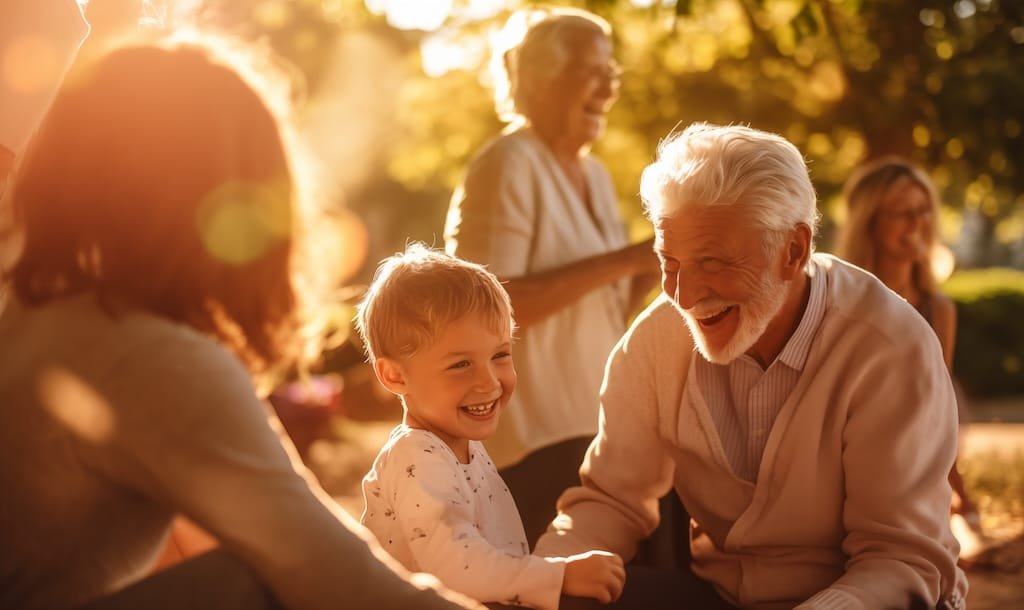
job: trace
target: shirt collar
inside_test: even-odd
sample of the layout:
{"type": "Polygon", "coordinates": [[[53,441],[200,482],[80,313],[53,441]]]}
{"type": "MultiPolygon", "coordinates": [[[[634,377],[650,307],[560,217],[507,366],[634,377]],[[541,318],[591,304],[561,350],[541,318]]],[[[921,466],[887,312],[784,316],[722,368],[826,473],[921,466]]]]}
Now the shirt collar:
{"type": "Polygon", "coordinates": [[[808,356],[812,340],[824,316],[825,306],[825,275],[813,261],[808,266],[808,273],[810,281],[810,292],[807,304],[800,323],[778,356],[777,360],[797,371],[802,371],[808,356]]]}

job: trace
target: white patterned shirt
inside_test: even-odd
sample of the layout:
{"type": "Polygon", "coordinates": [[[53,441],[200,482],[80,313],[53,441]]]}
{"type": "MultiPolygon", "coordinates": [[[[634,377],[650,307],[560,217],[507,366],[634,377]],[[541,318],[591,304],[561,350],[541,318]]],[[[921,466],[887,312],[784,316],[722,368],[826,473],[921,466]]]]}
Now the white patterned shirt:
{"type": "Polygon", "coordinates": [[[462,463],[441,439],[429,431],[411,428],[403,424],[395,428],[363,481],[364,511],[360,521],[375,534],[384,549],[411,571],[432,573],[447,587],[483,602],[498,602],[553,610],[558,607],[564,572],[564,560],[530,555],[522,523],[512,497],[481,442],[469,442],[470,463],[462,463]]]}

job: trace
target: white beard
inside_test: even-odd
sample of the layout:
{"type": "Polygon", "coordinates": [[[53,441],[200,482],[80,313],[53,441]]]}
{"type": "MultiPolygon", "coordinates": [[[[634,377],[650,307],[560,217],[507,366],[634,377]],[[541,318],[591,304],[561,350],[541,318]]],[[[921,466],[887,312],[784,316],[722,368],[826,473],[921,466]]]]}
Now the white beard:
{"type": "Polygon", "coordinates": [[[673,298],[677,308],[682,314],[697,348],[705,359],[712,363],[724,365],[728,364],[751,349],[764,332],[771,321],[780,311],[785,301],[788,290],[788,281],[773,278],[768,271],[762,277],[753,295],[744,304],[731,302],[716,298],[704,299],[689,310],[683,310],[673,298]],[[735,314],[740,316],[734,335],[725,346],[716,349],[709,345],[697,318],[718,312],[731,305],[737,305],[738,309],[735,314]]]}

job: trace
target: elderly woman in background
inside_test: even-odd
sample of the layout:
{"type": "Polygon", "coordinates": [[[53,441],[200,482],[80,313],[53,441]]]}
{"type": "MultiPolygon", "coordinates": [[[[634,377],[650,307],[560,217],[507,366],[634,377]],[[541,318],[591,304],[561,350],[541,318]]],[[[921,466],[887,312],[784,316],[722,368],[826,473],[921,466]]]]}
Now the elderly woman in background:
{"type": "Polygon", "coordinates": [[[445,233],[447,252],[483,264],[505,281],[522,334],[515,354],[519,380],[517,391],[488,449],[517,502],[531,547],[555,515],[555,502],[563,490],[578,483],[578,468],[598,425],[599,389],[606,358],[624,330],[627,319],[655,284],[659,271],[650,242],[628,245],[613,184],[605,168],[588,151],[602,131],[606,115],[617,95],[619,71],[613,58],[609,24],[586,11],[554,9],[515,13],[505,32],[520,28],[520,35],[507,51],[495,55],[497,109],[501,118],[512,123],[502,135],[488,142],[472,161],[463,184],[453,193],[445,233]]]}
{"type": "MultiPolygon", "coordinates": [[[[956,310],[952,301],[939,291],[932,262],[938,260],[942,253],[937,224],[939,200],[935,187],[926,173],[905,159],[889,155],[861,167],[849,179],[844,189],[846,220],[839,233],[836,252],[839,256],[871,272],[914,307],[928,322],[937,335],[947,367],[952,370],[956,329],[956,310]]],[[[980,525],[978,513],[966,490],[958,468],[955,463],[948,478],[957,498],[953,507],[974,529],[980,525]]],[[[967,420],[963,397],[957,402],[962,426],[967,420]]]]}
{"type": "Polygon", "coordinates": [[[8,300],[0,305],[0,444],[0,608],[71,608],[107,595],[142,579],[154,564],[177,513],[187,516],[211,533],[235,562],[202,564],[224,573],[176,572],[196,577],[185,582],[161,579],[164,588],[116,607],[237,607],[272,605],[271,596],[249,597],[261,582],[284,607],[299,609],[364,607],[456,608],[433,591],[411,586],[407,575],[314,481],[257,394],[254,379],[295,359],[307,317],[296,283],[305,270],[296,240],[302,229],[301,189],[282,116],[271,109],[274,89],[256,89],[252,75],[221,45],[199,38],[128,45],[111,51],[80,72],[60,92],[13,181],[15,219],[25,245],[5,278],[8,300]],[[232,598],[231,588],[239,584],[225,564],[253,575],[232,598]]]}

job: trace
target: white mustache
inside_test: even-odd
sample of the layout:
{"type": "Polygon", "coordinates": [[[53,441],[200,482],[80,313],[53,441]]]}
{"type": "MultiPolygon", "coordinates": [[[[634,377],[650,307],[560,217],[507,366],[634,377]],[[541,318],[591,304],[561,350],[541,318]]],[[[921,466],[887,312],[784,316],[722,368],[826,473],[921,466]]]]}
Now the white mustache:
{"type": "Polygon", "coordinates": [[[710,298],[699,302],[692,307],[684,310],[685,313],[696,318],[702,318],[717,313],[730,306],[735,305],[734,302],[716,298],[710,298]]]}

